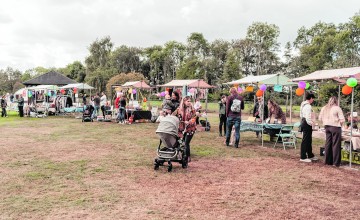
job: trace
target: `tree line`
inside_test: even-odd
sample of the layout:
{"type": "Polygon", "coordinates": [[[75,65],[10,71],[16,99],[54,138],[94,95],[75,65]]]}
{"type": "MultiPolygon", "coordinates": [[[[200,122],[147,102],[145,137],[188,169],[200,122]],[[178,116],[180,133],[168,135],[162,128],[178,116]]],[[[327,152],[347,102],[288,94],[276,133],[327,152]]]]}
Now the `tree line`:
{"type": "Polygon", "coordinates": [[[278,40],[280,30],[278,26],[264,22],[256,22],[249,26],[245,37],[228,41],[220,39],[209,42],[202,33],[190,33],[185,43],[170,41],[162,45],[155,45],[145,48],[123,45],[116,47],[109,36],[97,39],[88,46],[88,53],[83,62],[75,61],[62,68],[50,68],[38,67],[21,72],[11,67],[0,70],[0,78],[1,92],[13,92],[21,87],[21,83],[37,75],[53,70],[57,71],[79,82],[86,82],[93,86],[100,91],[105,91],[110,84],[123,83],[130,78],[134,80],[144,79],[151,85],[163,84],[174,79],[191,79],[200,78],[206,80],[209,84],[219,86],[223,83],[234,80],[250,75],[258,75],[282,73],[291,78],[298,77],[317,70],[351,67],[360,65],[360,13],[356,13],[354,16],[350,17],[348,22],[341,24],[319,22],[308,28],[302,27],[298,30],[296,39],[292,42],[287,42],[282,57],[278,40]]]}

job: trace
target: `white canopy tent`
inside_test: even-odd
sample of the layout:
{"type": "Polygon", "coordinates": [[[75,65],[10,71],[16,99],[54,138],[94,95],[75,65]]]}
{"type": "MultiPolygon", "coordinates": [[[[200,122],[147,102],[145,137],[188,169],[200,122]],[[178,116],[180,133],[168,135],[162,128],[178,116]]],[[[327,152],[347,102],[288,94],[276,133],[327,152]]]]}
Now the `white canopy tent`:
{"type": "Polygon", "coordinates": [[[290,81],[290,78],[289,78],[282,74],[270,74],[266,75],[262,75],[256,76],[251,75],[238,80],[232,81],[224,84],[230,85],[241,84],[256,84],[261,83],[259,84],[274,85],[283,85],[288,86],[295,85],[295,83],[290,81]]]}
{"type": "MultiPolygon", "coordinates": [[[[228,85],[232,85],[251,84],[257,84],[274,85],[289,86],[290,88],[290,124],[292,121],[292,86],[297,84],[295,83],[290,81],[290,78],[282,74],[270,74],[266,75],[261,75],[257,76],[251,75],[238,80],[232,81],[224,84],[228,85]]],[[[262,134],[262,147],[263,145],[263,132],[262,134]]],[[[263,101],[264,99],[264,94],[263,96],[263,101]]],[[[254,97],[254,101],[255,103],[255,99],[254,97]]]]}
{"type": "Polygon", "coordinates": [[[60,87],[62,89],[72,89],[74,88],[86,90],[91,90],[95,89],[95,88],[91,86],[86,83],[76,83],[74,84],[70,84],[60,87]]]}

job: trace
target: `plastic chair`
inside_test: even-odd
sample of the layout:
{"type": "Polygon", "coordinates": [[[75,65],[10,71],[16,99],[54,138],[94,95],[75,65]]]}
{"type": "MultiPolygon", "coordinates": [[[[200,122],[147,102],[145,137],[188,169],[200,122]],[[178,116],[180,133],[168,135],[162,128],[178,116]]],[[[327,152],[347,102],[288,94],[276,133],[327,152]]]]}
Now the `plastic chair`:
{"type": "Polygon", "coordinates": [[[281,129],[280,130],[279,134],[276,134],[277,138],[274,147],[275,148],[280,138],[281,138],[284,149],[285,150],[287,145],[290,146],[292,145],[296,150],[296,135],[292,132],[294,127],[294,125],[283,125],[281,129]]]}

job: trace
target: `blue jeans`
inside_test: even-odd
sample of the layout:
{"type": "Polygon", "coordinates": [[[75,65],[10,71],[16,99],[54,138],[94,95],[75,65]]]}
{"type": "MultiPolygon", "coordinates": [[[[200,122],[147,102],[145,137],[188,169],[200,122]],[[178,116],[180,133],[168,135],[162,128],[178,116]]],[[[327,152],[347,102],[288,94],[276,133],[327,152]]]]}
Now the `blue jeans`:
{"type": "Polygon", "coordinates": [[[120,122],[124,122],[125,120],[125,111],[126,111],[124,107],[120,107],[119,109],[118,120],[120,122]]]}
{"type": "Polygon", "coordinates": [[[92,118],[94,118],[98,116],[100,108],[100,106],[94,106],[94,109],[92,118]]]}
{"type": "Polygon", "coordinates": [[[229,145],[232,128],[234,125],[235,127],[235,147],[238,147],[240,138],[240,127],[241,121],[240,117],[228,117],[227,119],[226,126],[227,124],[226,137],[226,143],[227,147],[229,145]]]}

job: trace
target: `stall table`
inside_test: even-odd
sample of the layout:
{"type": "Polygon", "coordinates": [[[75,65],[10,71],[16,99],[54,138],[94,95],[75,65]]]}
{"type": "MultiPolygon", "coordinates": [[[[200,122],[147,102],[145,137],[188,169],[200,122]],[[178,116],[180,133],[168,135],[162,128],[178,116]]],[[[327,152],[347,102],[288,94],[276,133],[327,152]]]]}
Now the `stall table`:
{"type": "Polygon", "coordinates": [[[126,118],[132,116],[134,121],[137,120],[145,119],[150,121],[152,116],[151,111],[139,110],[130,110],[128,109],[127,111],[126,118]]]}

